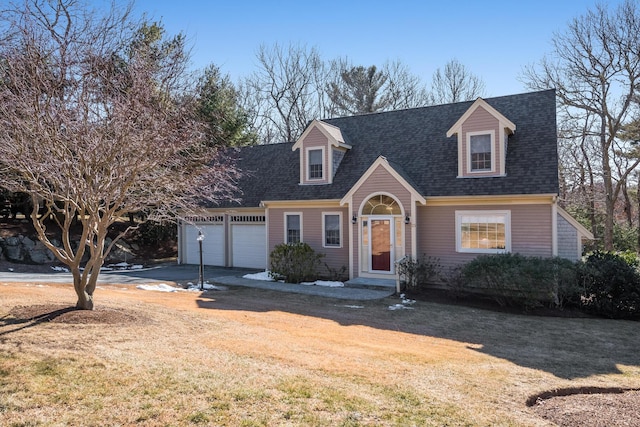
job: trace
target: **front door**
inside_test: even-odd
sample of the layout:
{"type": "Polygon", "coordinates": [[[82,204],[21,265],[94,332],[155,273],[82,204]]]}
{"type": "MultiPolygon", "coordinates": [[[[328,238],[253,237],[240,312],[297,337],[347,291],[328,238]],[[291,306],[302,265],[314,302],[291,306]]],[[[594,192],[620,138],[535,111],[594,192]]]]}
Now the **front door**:
{"type": "Polygon", "coordinates": [[[371,251],[371,271],[388,272],[392,272],[392,236],[393,222],[391,218],[385,219],[370,219],[371,251]]]}

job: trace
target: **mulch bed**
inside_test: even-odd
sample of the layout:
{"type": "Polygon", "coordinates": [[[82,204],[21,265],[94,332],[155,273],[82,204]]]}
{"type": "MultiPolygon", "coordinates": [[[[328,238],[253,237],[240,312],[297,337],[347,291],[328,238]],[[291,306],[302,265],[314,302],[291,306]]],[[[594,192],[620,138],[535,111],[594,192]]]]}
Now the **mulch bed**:
{"type": "Polygon", "coordinates": [[[535,402],[528,402],[539,416],[560,426],[567,427],[640,427],[640,390],[636,389],[631,390],[616,388],[582,388],[578,389],[557,390],[547,393],[547,395],[557,393],[552,397],[544,398],[540,397],[534,398],[535,402]]]}
{"type": "Polygon", "coordinates": [[[16,306],[8,313],[16,323],[29,322],[46,322],[72,324],[104,324],[117,325],[138,324],[147,320],[132,310],[119,309],[102,307],[92,310],[80,310],[76,308],[65,305],[60,305],[48,304],[46,305],[16,306]]]}

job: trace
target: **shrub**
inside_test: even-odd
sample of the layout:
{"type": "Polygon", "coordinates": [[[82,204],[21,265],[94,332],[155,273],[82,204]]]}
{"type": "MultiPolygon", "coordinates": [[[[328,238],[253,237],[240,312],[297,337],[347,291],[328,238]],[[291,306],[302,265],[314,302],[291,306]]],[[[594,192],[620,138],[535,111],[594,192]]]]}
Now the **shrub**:
{"type": "Polygon", "coordinates": [[[399,276],[404,279],[404,282],[407,289],[416,290],[420,289],[429,283],[439,278],[441,267],[438,259],[430,257],[426,257],[424,255],[416,260],[408,256],[396,263],[396,271],[399,276]]]}
{"type": "Polygon", "coordinates": [[[455,299],[463,297],[467,292],[465,288],[465,284],[464,277],[462,273],[462,266],[458,266],[454,267],[451,267],[442,275],[442,279],[446,287],[448,294],[455,299]]]}
{"type": "Polygon", "coordinates": [[[511,305],[520,306],[526,309],[534,308],[542,303],[555,306],[560,306],[579,301],[579,290],[576,284],[576,271],[575,264],[570,261],[559,258],[549,258],[529,257],[518,254],[505,253],[493,255],[482,255],[462,267],[462,275],[466,289],[484,292],[502,306],[511,305]]]}
{"type": "Polygon", "coordinates": [[[640,318],[640,276],[637,269],[637,258],[628,254],[619,254],[611,252],[596,251],[587,256],[579,271],[579,280],[583,288],[582,304],[586,311],[611,318],[640,318]]]}
{"type": "Polygon", "coordinates": [[[288,282],[293,283],[300,283],[304,281],[309,281],[316,280],[318,276],[318,269],[321,260],[325,254],[318,254],[306,243],[299,242],[290,244],[283,243],[276,246],[270,255],[271,261],[271,276],[277,279],[283,279],[288,282]]]}
{"type": "Polygon", "coordinates": [[[323,263],[327,271],[326,278],[331,281],[344,281],[348,279],[348,271],[347,266],[344,265],[339,268],[334,268],[326,263],[323,263]]]}

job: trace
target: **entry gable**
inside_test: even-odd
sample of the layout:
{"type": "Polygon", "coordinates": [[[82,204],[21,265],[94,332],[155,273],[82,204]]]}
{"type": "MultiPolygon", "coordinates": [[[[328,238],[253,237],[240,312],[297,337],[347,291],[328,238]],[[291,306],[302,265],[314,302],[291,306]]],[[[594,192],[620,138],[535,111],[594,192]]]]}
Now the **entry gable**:
{"type": "Polygon", "coordinates": [[[300,172],[299,183],[302,185],[314,185],[331,184],[341,161],[347,150],[351,149],[350,145],[346,143],[341,131],[338,127],[329,124],[318,120],[313,120],[308,126],[292,147],[293,151],[299,150],[299,158],[300,172]]]}
{"type": "Polygon", "coordinates": [[[480,97],[469,108],[454,124],[446,133],[447,138],[457,134],[458,150],[458,177],[472,178],[486,177],[505,176],[505,169],[508,136],[515,132],[516,125],[480,97]]]}
{"type": "Polygon", "coordinates": [[[414,186],[410,184],[408,180],[404,178],[402,174],[392,166],[384,156],[379,156],[352,187],[340,201],[340,205],[350,204],[353,196],[360,188],[364,184],[365,184],[374,172],[380,167],[384,169],[406,189],[410,193],[413,200],[423,205],[427,204],[425,198],[416,190],[414,186]]]}

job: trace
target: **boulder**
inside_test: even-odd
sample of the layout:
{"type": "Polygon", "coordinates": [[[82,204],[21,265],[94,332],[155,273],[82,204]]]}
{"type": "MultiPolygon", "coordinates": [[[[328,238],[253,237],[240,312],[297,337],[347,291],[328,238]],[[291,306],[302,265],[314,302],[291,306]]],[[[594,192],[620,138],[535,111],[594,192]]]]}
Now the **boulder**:
{"type": "MultiPolygon", "coordinates": [[[[105,261],[110,263],[117,262],[127,262],[136,256],[134,251],[131,246],[127,242],[123,240],[118,240],[114,245],[110,252],[106,257],[105,261]]],[[[111,243],[111,239],[107,239],[105,242],[105,248],[111,243]]]]}
{"type": "Polygon", "coordinates": [[[39,241],[34,244],[32,248],[27,250],[27,257],[29,261],[35,264],[47,264],[53,262],[55,258],[54,254],[43,244],[39,241]]]}
{"type": "Polygon", "coordinates": [[[25,261],[25,252],[23,248],[22,243],[20,238],[24,236],[12,236],[4,239],[4,249],[3,247],[5,257],[8,261],[21,263],[25,261]]]}

